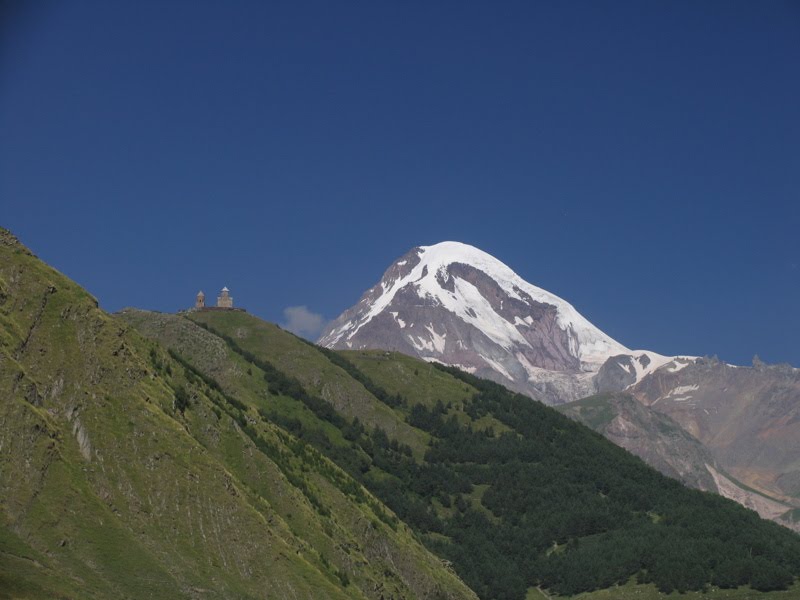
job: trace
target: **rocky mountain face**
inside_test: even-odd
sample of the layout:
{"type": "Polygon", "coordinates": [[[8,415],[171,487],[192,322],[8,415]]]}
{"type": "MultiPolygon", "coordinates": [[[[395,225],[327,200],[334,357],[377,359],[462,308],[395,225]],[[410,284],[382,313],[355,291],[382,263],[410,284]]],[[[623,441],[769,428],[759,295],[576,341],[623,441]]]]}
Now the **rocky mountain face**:
{"type": "MultiPolygon", "coordinates": [[[[630,393],[618,393],[601,394],[558,406],[559,411],[597,431],[613,442],[639,457],[662,473],[681,481],[689,487],[714,492],[733,500],[755,511],[764,518],[773,520],[799,532],[800,525],[795,517],[796,499],[767,490],[762,486],[757,489],[737,479],[716,457],[718,453],[707,447],[672,418],[639,402],[630,393]]],[[[739,476],[747,477],[747,470],[737,469],[739,476]]]]}
{"type": "Polygon", "coordinates": [[[678,371],[658,370],[632,387],[630,391],[639,401],[653,410],[669,416],[704,445],[724,469],[745,485],[774,498],[800,506],[800,391],[800,370],[784,365],[768,366],[755,359],[753,367],[735,367],[714,359],[697,359],[678,371]]]}
{"type": "Polygon", "coordinates": [[[647,351],[632,352],[591,324],[568,302],[525,281],[500,261],[472,246],[455,242],[444,242],[433,246],[414,248],[391,265],[378,283],[364,294],[358,303],[332,322],[319,339],[320,345],[340,349],[387,349],[458,367],[470,373],[493,380],[554,405],[632,383],[672,359],[647,351]],[[612,356],[629,369],[626,376],[609,369],[601,373],[604,363],[612,356]],[[600,388],[595,381],[600,374],[600,388]]]}

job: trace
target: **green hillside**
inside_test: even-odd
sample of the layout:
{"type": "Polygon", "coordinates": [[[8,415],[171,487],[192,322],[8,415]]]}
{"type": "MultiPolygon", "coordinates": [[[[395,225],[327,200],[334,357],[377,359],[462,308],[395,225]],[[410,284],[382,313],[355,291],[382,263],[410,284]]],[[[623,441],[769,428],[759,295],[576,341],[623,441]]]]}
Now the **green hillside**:
{"type": "Polygon", "coordinates": [[[122,317],[209,375],[215,373],[224,392],[259,409],[263,417],[282,426],[324,453],[382,500],[438,554],[451,561],[458,574],[483,598],[522,598],[537,584],[553,594],[574,594],[627,583],[632,576],[663,591],[701,589],[713,584],[723,590],[749,584],[760,593],[789,586],[800,571],[800,537],[727,500],[685,488],[585,427],[534,401],[460,372],[388,352],[333,352],[321,349],[246,313],[207,311],[178,316],[129,311],[122,317]],[[211,365],[200,340],[211,334],[225,344],[229,358],[211,365]],[[252,379],[264,381],[260,390],[252,379]]]}
{"type": "Polygon", "coordinates": [[[0,233],[0,598],[472,598],[517,599],[577,594],[587,598],[663,596],[660,591],[710,589],[709,597],[793,596],[798,587],[782,593],[800,572],[800,538],[732,502],[680,486],[585,427],[534,401],[460,372],[384,351],[331,353],[244,312],[209,311],[174,315],[132,310],[110,317],[84,290],[39,261],[5,230],[0,233]]]}
{"type": "MultiPolygon", "coordinates": [[[[41,262],[5,230],[0,230],[0,515],[0,598],[471,598],[475,595],[414,537],[385,506],[327,458],[259,413],[263,380],[251,377],[238,395],[252,404],[228,394],[215,380],[132,329],[127,323],[98,309],[96,301],[81,288],[41,262]]],[[[206,338],[215,353],[208,362],[234,369],[253,369],[226,346],[206,338]]]]}

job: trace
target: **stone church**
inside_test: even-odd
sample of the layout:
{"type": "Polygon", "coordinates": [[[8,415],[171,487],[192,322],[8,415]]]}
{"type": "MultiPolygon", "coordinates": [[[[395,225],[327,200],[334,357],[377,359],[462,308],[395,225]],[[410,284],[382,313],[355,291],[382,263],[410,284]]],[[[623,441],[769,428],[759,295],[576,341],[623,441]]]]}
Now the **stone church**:
{"type": "Polygon", "coordinates": [[[217,299],[216,306],[212,307],[206,306],[205,301],[205,294],[200,290],[196,296],[195,309],[202,310],[207,310],[212,308],[221,309],[234,309],[233,302],[233,298],[230,294],[230,290],[226,287],[223,287],[217,299]]]}

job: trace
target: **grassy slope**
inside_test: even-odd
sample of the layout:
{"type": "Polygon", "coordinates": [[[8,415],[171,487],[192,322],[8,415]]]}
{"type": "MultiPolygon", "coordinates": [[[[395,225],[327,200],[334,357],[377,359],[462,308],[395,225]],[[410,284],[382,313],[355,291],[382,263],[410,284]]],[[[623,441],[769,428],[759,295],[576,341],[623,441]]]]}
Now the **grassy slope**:
{"type": "MultiPolygon", "coordinates": [[[[298,418],[306,430],[315,429],[323,431],[332,445],[341,446],[349,444],[331,423],[316,416],[298,401],[288,397],[269,393],[264,384],[264,374],[257,366],[246,361],[213,333],[193,324],[200,323],[219,333],[233,338],[239,347],[269,361],[305,384],[308,390],[337,400],[337,409],[348,418],[357,418],[369,429],[379,427],[399,443],[409,443],[420,463],[431,439],[430,434],[409,425],[406,421],[408,406],[390,407],[382,403],[342,369],[331,362],[324,352],[276,326],[246,313],[213,311],[188,313],[185,317],[128,309],[120,316],[143,333],[180,353],[199,369],[216,378],[225,390],[250,405],[277,411],[286,418],[298,418]],[[321,384],[326,376],[332,380],[321,384]]],[[[391,395],[397,393],[431,407],[439,401],[449,405],[448,415],[455,415],[461,423],[471,423],[477,429],[493,428],[497,433],[509,430],[507,426],[488,415],[474,422],[463,411],[463,402],[476,393],[476,389],[452,376],[416,359],[397,353],[364,351],[340,353],[391,395]]],[[[374,464],[369,474],[379,479],[389,476],[374,464]]],[[[480,502],[481,493],[485,488],[475,489],[474,507],[484,510],[480,502]]],[[[453,512],[437,505],[439,514],[449,515],[453,512]]]]}
{"type": "Polygon", "coordinates": [[[340,353],[355,365],[372,380],[391,393],[399,394],[432,408],[438,401],[450,407],[447,411],[447,416],[455,415],[460,423],[469,423],[477,429],[485,429],[490,427],[497,433],[508,431],[508,427],[490,415],[485,416],[477,421],[473,420],[463,413],[465,401],[478,392],[475,388],[438,369],[417,359],[395,352],[371,351],[341,351],[340,353]]]}
{"type": "Polygon", "coordinates": [[[401,527],[395,533],[372,509],[384,510],[330,462],[245,406],[239,408],[172,358],[165,351],[99,310],[88,293],[36,259],[6,231],[0,233],[0,456],[0,597],[129,598],[264,598],[303,597],[325,598],[406,597],[468,597],[472,595],[401,527]],[[190,405],[183,414],[174,408],[176,389],[186,389],[190,405]]]}
{"type": "Polygon", "coordinates": [[[257,409],[277,409],[289,418],[297,419],[307,426],[319,426],[340,445],[345,443],[339,430],[329,423],[317,419],[301,402],[284,395],[270,394],[264,382],[264,373],[259,367],[248,362],[228,346],[223,340],[187,319],[177,315],[157,313],[126,308],[119,316],[146,336],[157,341],[176,352],[205,374],[218,382],[226,392],[257,409]]]}
{"type": "Polygon", "coordinates": [[[474,387],[459,381],[452,376],[414,358],[395,352],[367,351],[343,351],[342,354],[373,380],[392,393],[400,393],[431,407],[438,401],[448,404],[460,405],[478,391],[474,387]]]}
{"type": "MultiPolygon", "coordinates": [[[[363,407],[375,404],[378,400],[354,380],[347,384],[339,383],[339,393],[333,395],[339,402],[338,408],[349,407],[348,416],[387,415],[398,424],[386,428],[394,432],[399,431],[412,403],[432,406],[440,402],[447,406],[447,417],[454,416],[462,423],[470,423],[474,430],[490,427],[498,434],[508,427],[490,415],[483,415],[475,422],[463,411],[465,402],[476,390],[468,383],[414,359],[392,353],[378,352],[342,352],[343,356],[376,384],[389,393],[401,395],[409,401],[384,411],[372,409],[364,411],[363,407]],[[358,390],[360,408],[355,412],[347,394],[341,390],[358,390]]],[[[312,390],[321,393],[326,389],[319,374],[336,372],[338,377],[347,377],[346,373],[331,362],[329,355],[272,325],[266,324],[251,316],[241,313],[206,312],[189,314],[190,318],[198,320],[234,340],[235,344],[275,364],[279,364],[284,372],[301,380],[312,390]],[[253,335],[254,330],[261,334],[253,335]]],[[[232,358],[232,365],[217,371],[222,381],[230,382],[229,376],[235,374],[234,380],[244,378],[249,368],[256,376],[255,367],[235,366],[242,356],[232,358]]],[[[467,501],[491,520],[496,519],[481,501],[489,486],[475,485],[472,492],[466,496],[467,501]]],[[[440,518],[447,519],[454,516],[455,508],[444,506],[434,498],[431,505],[440,518]]],[[[159,336],[165,341],[175,344],[178,338],[169,334],[169,328],[161,326],[151,328],[151,334],[159,336]]],[[[307,413],[306,425],[319,428],[324,427],[325,421],[307,413]]],[[[227,388],[233,393],[244,394],[244,384],[227,388]]],[[[426,533],[426,537],[432,540],[445,539],[435,533],[426,533]]],[[[190,351],[198,345],[184,342],[183,351],[190,351]]],[[[287,400],[273,397],[267,401],[275,405],[287,400]]],[[[374,463],[370,469],[370,475],[380,471],[374,463]]],[[[653,586],[639,586],[637,594],[653,586]]],[[[342,439],[333,435],[330,439],[336,443],[342,439]]],[[[387,421],[371,422],[384,427],[387,421]]],[[[198,366],[203,357],[197,355],[198,366]]],[[[179,322],[180,317],[169,317],[179,322]]]]}
{"type": "Polygon", "coordinates": [[[225,312],[209,311],[190,313],[189,318],[200,323],[211,324],[215,330],[233,338],[240,347],[255,354],[266,356],[278,369],[298,378],[306,389],[331,403],[336,410],[349,419],[356,417],[368,427],[380,427],[390,436],[407,445],[420,455],[428,443],[429,437],[426,433],[409,426],[398,413],[379,401],[361,385],[340,368],[329,361],[320,350],[273,324],[263,321],[244,312],[225,312]]]}
{"type": "MultiPolygon", "coordinates": [[[[271,394],[265,385],[263,372],[257,365],[247,362],[216,336],[183,316],[127,309],[119,316],[144,334],[176,352],[197,369],[214,378],[225,392],[247,406],[268,411],[275,411],[285,418],[298,419],[303,425],[304,431],[321,430],[335,446],[350,445],[332,424],[319,418],[299,401],[287,396],[271,394]]],[[[374,531],[379,519],[366,523],[355,514],[347,522],[367,540],[355,539],[346,531],[336,531],[337,547],[345,548],[365,546],[369,559],[387,552],[393,567],[385,569],[389,574],[379,587],[381,594],[393,589],[390,582],[397,577],[413,588],[416,580],[428,581],[445,591],[453,586],[450,574],[443,578],[438,568],[431,568],[439,562],[412,539],[410,531],[402,524],[390,536],[382,529],[374,531]]],[[[287,354],[304,356],[305,360],[295,363],[292,373],[298,375],[307,373],[306,369],[334,370],[360,394],[359,403],[350,404],[360,410],[352,414],[372,426],[386,427],[396,432],[401,428],[410,429],[393,410],[379,402],[314,348],[287,332],[242,313],[199,313],[207,318],[205,322],[221,330],[242,336],[241,324],[246,323],[250,329],[266,328],[283,343],[268,345],[270,359],[287,354]],[[374,414],[381,415],[381,420],[369,419],[374,414]],[[227,331],[226,326],[236,328],[227,331]]],[[[309,517],[297,518],[294,500],[275,499],[273,506],[296,527],[304,528],[309,517]]],[[[320,495],[326,505],[330,505],[334,497],[324,492],[320,495]]],[[[315,539],[316,547],[323,546],[331,541],[315,539]]],[[[236,464],[235,455],[227,459],[229,464],[236,464]]],[[[314,532],[303,532],[308,538],[314,532]]],[[[470,595],[465,589],[460,593],[470,595]]],[[[420,594],[421,586],[415,593],[420,594]]]]}

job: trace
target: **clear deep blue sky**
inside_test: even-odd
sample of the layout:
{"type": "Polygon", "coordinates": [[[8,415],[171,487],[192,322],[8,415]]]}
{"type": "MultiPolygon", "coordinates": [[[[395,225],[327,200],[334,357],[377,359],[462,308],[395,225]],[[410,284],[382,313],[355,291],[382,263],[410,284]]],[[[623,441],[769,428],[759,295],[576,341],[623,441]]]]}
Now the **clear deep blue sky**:
{"type": "Polygon", "coordinates": [[[412,247],[451,239],[473,244],[498,257],[528,280],[569,300],[596,325],[626,345],[665,353],[710,354],[745,365],[756,352],[766,361],[800,363],[800,8],[797,2],[676,1],[632,2],[119,2],[2,2],[0,41],[0,224],[10,228],[43,259],[86,287],[112,312],[128,305],[170,312],[189,305],[200,287],[210,296],[227,284],[238,304],[269,320],[283,322],[286,307],[303,305],[329,319],[353,304],[394,259],[412,247]]]}

